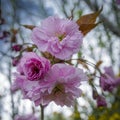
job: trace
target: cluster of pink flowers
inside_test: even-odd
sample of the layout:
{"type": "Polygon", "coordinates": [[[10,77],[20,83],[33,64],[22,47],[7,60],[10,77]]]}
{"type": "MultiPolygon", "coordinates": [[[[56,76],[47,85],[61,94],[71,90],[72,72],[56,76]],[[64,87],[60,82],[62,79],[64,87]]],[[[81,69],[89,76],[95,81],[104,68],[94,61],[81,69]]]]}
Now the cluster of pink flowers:
{"type": "MultiPolygon", "coordinates": [[[[78,87],[80,86],[82,81],[86,81],[87,77],[85,73],[84,73],[82,69],[73,67],[74,66],[64,63],[57,63],[51,64],[49,60],[49,59],[42,57],[38,56],[35,52],[26,52],[19,61],[17,65],[17,72],[14,73],[15,79],[15,80],[12,86],[12,91],[16,91],[17,89],[21,89],[22,93],[23,91],[24,98],[31,99],[29,100],[34,101],[35,105],[46,105],[53,101],[58,105],[62,106],[66,105],[67,106],[71,106],[74,104],[74,100],[79,97],[81,96],[81,89],[78,87]]],[[[79,27],[74,21],[65,19],[61,19],[55,16],[56,17],[50,17],[46,19],[42,22],[41,27],[35,27],[33,30],[32,35],[32,39],[35,44],[41,52],[47,52],[51,54],[54,57],[61,60],[66,60],[70,59],[73,54],[78,52],[83,40],[83,36],[81,32],[79,31],[79,27]]]]}
{"type": "MultiPolygon", "coordinates": [[[[40,27],[35,27],[32,32],[32,40],[35,45],[42,54],[42,56],[37,55],[35,52],[28,52],[22,53],[22,58],[19,57],[15,59],[14,58],[13,65],[16,66],[17,70],[14,74],[15,79],[11,89],[13,92],[19,89],[21,90],[23,94],[25,99],[29,99],[34,102],[36,106],[40,105],[44,105],[44,106],[48,105],[51,101],[53,101],[58,105],[62,106],[67,105],[65,106],[70,106],[74,105],[74,102],[76,98],[80,97],[82,92],[80,88],[82,81],[87,81],[87,77],[83,70],[75,67],[70,64],[69,64],[68,60],[70,60],[73,54],[79,52],[80,47],[83,41],[83,35],[79,29],[79,27],[76,22],[73,21],[69,19],[61,19],[56,16],[52,17],[49,17],[42,22],[40,27]],[[45,57],[46,52],[50,57],[45,57]]],[[[101,87],[103,91],[107,91],[112,92],[114,88],[116,88],[119,84],[120,86],[120,77],[116,78],[112,69],[112,67],[106,67],[104,72],[100,77],[100,87],[101,87]]],[[[93,89],[93,99],[95,99],[98,107],[103,106],[107,106],[107,103],[105,99],[106,98],[101,95],[99,95],[97,91],[93,89]]],[[[22,47],[21,45],[14,45],[12,48],[13,51],[19,51],[23,48],[22,47]]]]}
{"type": "Polygon", "coordinates": [[[76,68],[72,66],[61,63],[59,63],[55,64],[50,67],[50,63],[47,59],[40,57],[38,57],[35,53],[31,52],[25,54],[24,55],[17,66],[17,73],[15,73],[15,80],[13,85],[12,88],[13,91],[19,89],[21,89],[24,94],[24,97],[29,99],[35,102],[36,105],[43,104],[41,105],[46,105],[50,102],[52,101],[57,102],[55,103],[62,106],[65,105],[69,106],[73,105],[75,98],[80,97],[81,93],[81,91],[79,88],[81,81],[83,81],[87,80],[87,76],[84,73],[82,69],[76,68]]]}

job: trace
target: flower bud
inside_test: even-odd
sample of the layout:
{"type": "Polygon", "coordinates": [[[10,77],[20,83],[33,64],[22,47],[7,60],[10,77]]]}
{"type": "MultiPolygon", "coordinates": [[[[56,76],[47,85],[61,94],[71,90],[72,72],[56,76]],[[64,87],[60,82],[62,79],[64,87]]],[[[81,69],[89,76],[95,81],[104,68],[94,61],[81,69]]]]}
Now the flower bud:
{"type": "Polygon", "coordinates": [[[98,96],[97,99],[97,106],[100,107],[106,107],[107,105],[105,98],[102,96],[98,96]]]}
{"type": "Polygon", "coordinates": [[[17,52],[21,50],[22,46],[22,45],[17,44],[17,45],[12,46],[12,50],[17,52]]]}
{"type": "Polygon", "coordinates": [[[19,62],[19,58],[17,57],[15,58],[13,58],[12,63],[13,66],[16,66],[19,62]]]}

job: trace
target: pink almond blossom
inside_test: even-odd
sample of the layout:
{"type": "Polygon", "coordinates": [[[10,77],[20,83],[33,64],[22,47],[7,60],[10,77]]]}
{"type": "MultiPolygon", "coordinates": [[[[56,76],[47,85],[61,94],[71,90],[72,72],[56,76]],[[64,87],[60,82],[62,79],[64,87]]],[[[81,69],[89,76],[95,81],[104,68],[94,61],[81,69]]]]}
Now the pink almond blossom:
{"type": "Polygon", "coordinates": [[[46,51],[50,53],[57,58],[64,60],[65,59],[70,59],[70,58],[73,54],[78,52],[82,43],[83,39],[83,35],[82,34],[79,30],[79,26],[73,21],[69,19],[61,19],[56,16],[52,16],[50,17],[49,17],[42,22],[40,27],[35,27],[33,30],[32,35],[32,39],[33,41],[37,46],[40,51],[44,52],[46,51]]]}
{"type": "Polygon", "coordinates": [[[78,69],[80,68],[75,68],[72,66],[64,64],[56,64],[52,66],[52,67],[49,71],[47,75],[45,76],[44,81],[39,87],[37,87],[32,91],[27,94],[27,97],[31,98],[31,100],[35,102],[36,105],[42,104],[45,105],[53,101],[58,105],[62,106],[66,105],[67,106],[72,106],[74,104],[74,100],[79,97],[81,96],[81,92],[82,92],[80,88],[78,87],[80,86],[82,81],[86,81],[87,79],[87,77],[83,71],[84,70],[78,69]]]}

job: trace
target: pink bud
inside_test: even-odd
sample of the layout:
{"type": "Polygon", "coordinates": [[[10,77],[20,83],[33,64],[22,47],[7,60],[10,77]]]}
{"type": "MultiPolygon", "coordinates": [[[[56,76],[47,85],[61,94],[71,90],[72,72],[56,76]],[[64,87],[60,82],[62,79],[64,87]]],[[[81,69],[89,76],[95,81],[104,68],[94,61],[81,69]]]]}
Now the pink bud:
{"type": "Polygon", "coordinates": [[[106,107],[107,105],[105,98],[102,96],[98,96],[97,99],[97,106],[100,107],[106,107]]]}
{"type": "Polygon", "coordinates": [[[15,58],[13,58],[12,63],[13,66],[16,66],[18,64],[19,60],[19,58],[17,57],[15,58]]]}
{"type": "Polygon", "coordinates": [[[12,50],[18,52],[16,51],[20,51],[22,47],[23,46],[18,44],[13,46],[12,45],[12,50]]]}

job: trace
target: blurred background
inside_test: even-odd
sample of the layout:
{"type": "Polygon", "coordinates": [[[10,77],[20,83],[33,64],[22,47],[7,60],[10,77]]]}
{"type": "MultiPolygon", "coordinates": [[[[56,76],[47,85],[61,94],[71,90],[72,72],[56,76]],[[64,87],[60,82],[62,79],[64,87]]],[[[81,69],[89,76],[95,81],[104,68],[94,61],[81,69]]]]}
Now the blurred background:
{"type": "MultiPolygon", "coordinates": [[[[14,120],[15,115],[24,115],[33,113],[38,117],[40,116],[40,112],[39,107],[35,107],[33,103],[28,100],[23,100],[20,90],[13,94],[10,89],[10,87],[13,81],[13,77],[12,73],[16,70],[12,65],[13,60],[19,53],[12,50],[12,46],[17,44],[32,43],[31,36],[31,30],[25,28],[23,25],[33,25],[35,26],[40,25],[40,22],[49,16],[57,15],[62,18],[69,18],[71,15],[75,21],[80,18],[80,16],[94,12],[98,10],[103,6],[103,10],[97,20],[102,22],[94,29],[84,37],[84,43],[80,51],[80,55],[85,58],[94,63],[97,63],[98,61],[102,61],[101,68],[103,71],[104,66],[108,66],[112,65],[116,76],[120,76],[120,0],[0,0],[0,120],[14,120]]],[[[52,103],[45,108],[45,120],[104,120],[108,119],[109,120],[120,120],[120,88],[118,87],[114,92],[114,94],[110,93],[105,93],[108,105],[108,108],[97,108],[95,102],[92,98],[92,90],[90,86],[85,84],[80,88],[84,90],[83,96],[77,100],[75,106],[71,108],[64,107],[62,108],[52,103]]],[[[101,92],[96,78],[96,84],[98,84],[97,90],[101,92]]]]}

